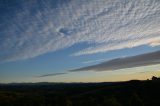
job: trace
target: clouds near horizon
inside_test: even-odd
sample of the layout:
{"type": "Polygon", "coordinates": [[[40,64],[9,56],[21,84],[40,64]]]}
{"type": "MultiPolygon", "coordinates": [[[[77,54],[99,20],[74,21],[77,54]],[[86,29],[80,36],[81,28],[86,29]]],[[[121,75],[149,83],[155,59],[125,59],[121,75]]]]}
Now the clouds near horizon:
{"type": "MultiPolygon", "coordinates": [[[[61,75],[68,74],[72,72],[87,71],[94,71],[98,72],[103,71],[112,71],[129,68],[134,68],[141,67],[145,66],[156,65],[160,63],[160,51],[154,51],[156,52],[147,53],[134,56],[125,57],[117,58],[110,60],[106,61],[102,60],[103,61],[105,61],[98,64],[88,66],[80,68],[68,70],[68,72],[64,73],[58,73],[46,74],[38,76],[36,77],[43,77],[56,76],[61,75]]],[[[93,61],[87,61],[86,63],[95,62],[93,61]]],[[[101,61],[99,60],[94,60],[97,61],[101,61]]],[[[143,72],[144,73],[145,73],[144,69],[143,72]]]]}
{"type": "Polygon", "coordinates": [[[56,2],[51,0],[46,1],[40,0],[36,0],[20,1],[16,0],[12,2],[2,0],[0,4],[1,13],[0,22],[0,61],[13,61],[26,59],[35,57],[40,55],[70,47],[76,44],[84,43],[88,45],[81,50],[81,49],[70,55],[76,56],[106,52],[120,49],[136,47],[141,45],[158,46],[160,45],[160,5],[160,1],[156,0],[136,0],[132,1],[126,0],[100,0],[84,0],[68,1],[60,0],[56,2]]]}
{"type": "Polygon", "coordinates": [[[103,62],[99,64],[89,66],[80,68],[78,69],[69,70],[70,72],[83,71],[112,71],[121,69],[132,68],[146,66],[151,65],[155,65],[160,63],[160,51],[155,51],[157,52],[148,53],[134,56],[119,58],[114,59],[104,62],[103,62]]]}
{"type": "Polygon", "coordinates": [[[55,76],[67,74],[68,73],[55,73],[51,74],[46,74],[38,76],[36,77],[44,77],[55,76]]]}

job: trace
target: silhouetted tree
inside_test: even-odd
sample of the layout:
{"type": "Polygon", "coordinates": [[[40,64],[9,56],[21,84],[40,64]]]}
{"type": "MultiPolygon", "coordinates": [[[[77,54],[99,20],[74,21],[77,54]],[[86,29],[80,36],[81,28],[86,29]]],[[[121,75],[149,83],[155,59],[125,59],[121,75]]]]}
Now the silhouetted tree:
{"type": "Polygon", "coordinates": [[[158,78],[154,76],[153,75],[152,80],[158,80],[158,78]]]}

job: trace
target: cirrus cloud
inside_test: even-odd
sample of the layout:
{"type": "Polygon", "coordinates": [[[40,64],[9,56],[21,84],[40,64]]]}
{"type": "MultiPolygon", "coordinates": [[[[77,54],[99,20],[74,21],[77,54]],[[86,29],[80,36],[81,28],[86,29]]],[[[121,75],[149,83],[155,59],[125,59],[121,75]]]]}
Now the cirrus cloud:
{"type": "Polygon", "coordinates": [[[25,1],[17,1],[9,3],[4,2],[6,3],[1,3],[0,7],[2,12],[0,20],[0,61],[12,61],[26,59],[35,57],[49,52],[53,52],[62,49],[70,47],[76,44],[82,43],[86,43],[90,45],[85,48],[74,53],[72,55],[76,56],[110,51],[113,50],[136,47],[143,45],[148,45],[152,46],[159,45],[160,37],[160,21],[160,1],[156,0],[136,0],[132,1],[126,0],[100,0],[102,1],[96,0],[89,1],[83,0],[69,1],[65,1],[61,0],[57,2],[51,0],[45,1],[38,0],[32,1],[33,0],[25,1]]]}

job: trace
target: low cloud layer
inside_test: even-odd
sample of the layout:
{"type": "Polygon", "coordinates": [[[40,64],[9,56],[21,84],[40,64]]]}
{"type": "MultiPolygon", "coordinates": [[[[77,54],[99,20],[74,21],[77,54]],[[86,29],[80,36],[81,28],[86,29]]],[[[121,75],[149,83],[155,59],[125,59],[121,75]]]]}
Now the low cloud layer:
{"type": "Polygon", "coordinates": [[[14,0],[12,3],[8,0],[2,0],[0,3],[1,16],[0,19],[0,62],[5,61],[12,61],[26,59],[35,57],[49,52],[53,52],[61,49],[68,48],[76,44],[88,44],[83,49],[71,54],[71,55],[75,56],[105,52],[113,50],[136,47],[143,45],[158,46],[160,41],[160,1],[156,0],[91,0],[57,0],[59,1],[51,0],[46,1],[42,0],[30,0],[24,1],[14,0]]]}
{"type": "Polygon", "coordinates": [[[160,64],[160,51],[158,51],[150,53],[134,56],[122,58],[119,58],[108,61],[95,65],[81,68],[73,70],[69,70],[72,72],[77,71],[112,71],[121,69],[130,68],[145,66],[151,65],[160,64]]]}
{"type": "Polygon", "coordinates": [[[45,77],[52,76],[56,76],[66,74],[68,73],[54,73],[52,74],[47,74],[39,76],[36,77],[45,77]]]}

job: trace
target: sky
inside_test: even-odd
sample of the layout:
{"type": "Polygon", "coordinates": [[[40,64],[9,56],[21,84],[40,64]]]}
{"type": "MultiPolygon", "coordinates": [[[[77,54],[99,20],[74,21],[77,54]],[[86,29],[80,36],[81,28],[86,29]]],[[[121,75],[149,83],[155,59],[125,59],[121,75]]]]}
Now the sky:
{"type": "Polygon", "coordinates": [[[83,0],[10,0],[0,0],[0,75],[0,83],[23,82],[95,82],[118,81],[124,81],[134,79],[140,79],[142,80],[151,78],[153,76],[160,76],[160,0],[83,0]]]}

